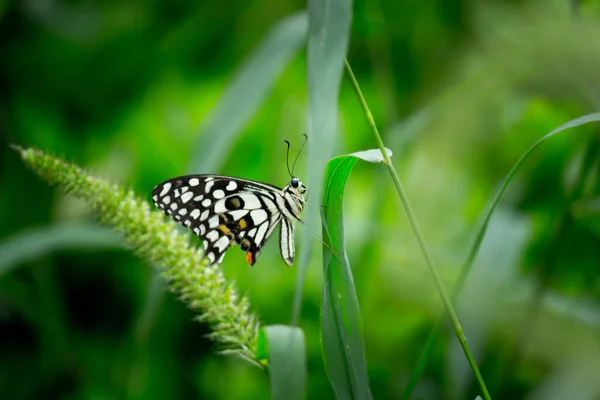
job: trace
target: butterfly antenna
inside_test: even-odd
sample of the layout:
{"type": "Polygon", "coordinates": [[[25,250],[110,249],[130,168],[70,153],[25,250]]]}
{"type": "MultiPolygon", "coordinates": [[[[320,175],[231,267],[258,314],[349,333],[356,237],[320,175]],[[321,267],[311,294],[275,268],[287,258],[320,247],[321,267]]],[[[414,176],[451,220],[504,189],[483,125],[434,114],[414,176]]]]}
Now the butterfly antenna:
{"type": "MultiPolygon", "coordinates": [[[[305,134],[302,135],[306,138],[305,139],[294,161],[292,168],[292,176],[294,171],[296,163],[300,154],[304,147],[307,141],[307,135],[305,134]]],[[[289,147],[288,148],[289,150],[289,147]]]]}
{"type": "Polygon", "coordinates": [[[325,247],[335,256],[341,256],[339,255],[341,254],[336,251],[329,245],[319,237],[315,234],[313,232],[313,237],[325,247]]]}
{"type": "MultiPolygon", "coordinates": [[[[325,247],[329,250],[330,250],[333,256],[336,258],[342,254],[339,253],[334,249],[315,233],[313,233],[313,237],[325,247]]],[[[305,228],[306,226],[304,222],[305,221],[300,221],[305,228]]],[[[326,231],[328,237],[330,236],[328,231],[326,231]]],[[[339,262],[339,257],[338,260],[339,262]]]]}
{"type": "Polygon", "coordinates": [[[287,145],[286,160],[287,169],[290,176],[291,177],[293,177],[292,173],[290,170],[289,163],[289,159],[290,143],[288,140],[284,140],[284,141],[287,145]]]}

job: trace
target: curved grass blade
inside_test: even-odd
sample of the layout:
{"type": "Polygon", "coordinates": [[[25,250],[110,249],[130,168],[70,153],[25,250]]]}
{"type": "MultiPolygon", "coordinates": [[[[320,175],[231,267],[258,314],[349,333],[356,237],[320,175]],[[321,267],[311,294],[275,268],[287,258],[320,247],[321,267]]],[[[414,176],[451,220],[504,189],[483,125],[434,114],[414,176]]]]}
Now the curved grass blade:
{"type": "Polygon", "coordinates": [[[193,153],[188,171],[196,173],[203,171],[213,173],[219,170],[231,145],[235,142],[235,138],[254,115],[265,99],[275,82],[286,66],[297,53],[305,42],[308,26],[308,19],[305,11],[288,17],[274,27],[236,74],[222,97],[201,128],[199,134],[200,139],[193,153]]]}
{"type": "MultiPolygon", "coordinates": [[[[350,265],[345,250],[343,219],[343,200],[345,184],[353,167],[359,158],[369,162],[382,162],[383,158],[380,150],[369,150],[334,158],[327,163],[323,196],[323,236],[324,240],[323,255],[324,280],[322,306],[322,348],[327,372],[335,393],[338,399],[371,399],[367,373],[361,316],[350,265]]],[[[390,156],[391,151],[387,150],[390,156]]]]}
{"type": "MultiPolygon", "coordinates": [[[[455,302],[476,257],[488,227],[491,217],[499,203],[505,191],[521,166],[530,155],[536,149],[544,142],[557,134],[569,129],[591,122],[600,122],[600,113],[593,113],[572,120],[560,126],[544,136],[534,143],[519,159],[512,168],[495,197],[490,207],[485,216],[472,247],[461,269],[451,293],[452,302],[455,302]]],[[[440,315],[431,331],[425,346],[422,350],[417,364],[403,393],[402,399],[409,399],[426,365],[428,357],[433,349],[438,331],[444,316],[440,315]]]]}
{"type": "MultiPolygon", "coordinates": [[[[308,13],[309,23],[307,49],[307,72],[309,123],[308,158],[306,180],[311,188],[311,198],[321,198],[323,168],[333,152],[334,140],[338,124],[338,97],[342,78],[344,61],[348,46],[352,13],[352,0],[308,0],[308,13]]],[[[302,246],[298,258],[298,266],[291,325],[297,325],[300,316],[303,285],[311,253],[311,245],[314,234],[318,232],[319,218],[318,202],[309,201],[304,212],[305,227],[302,237],[302,246]]]]}
{"type": "Polygon", "coordinates": [[[61,249],[95,249],[124,247],[122,238],[111,229],[90,223],[70,223],[29,229],[7,239],[0,243],[0,277],[26,262],[61,249]]]}
{"type": "Polygon", "coordinates": [[[460,344],[482,392],[486,400],[491,399],[485,383],[467,342],[465,335],[444,284],[431,255],[422,233],[417,219],[412,209],[409,199],[397,173],[388,156],[374,120],[354,74],[347,59],[345,63],[348,74],[351,81],[373,135],[381,151],[389,173],[397,192],[422,254],[429,271],[438,291],[438,293],[450,320],[456,337],[460,344]]]}
{"type": "Polygon", "coordinates": [[[259,334],[257,348],[257,358],[262,364],[266,364],[268,359],[271,394],[272,400],[303,400],[305,396],[306,382],[306,355],[304,335],[300,328],[282,325],[270,325],[261,329],[259,334]]]}

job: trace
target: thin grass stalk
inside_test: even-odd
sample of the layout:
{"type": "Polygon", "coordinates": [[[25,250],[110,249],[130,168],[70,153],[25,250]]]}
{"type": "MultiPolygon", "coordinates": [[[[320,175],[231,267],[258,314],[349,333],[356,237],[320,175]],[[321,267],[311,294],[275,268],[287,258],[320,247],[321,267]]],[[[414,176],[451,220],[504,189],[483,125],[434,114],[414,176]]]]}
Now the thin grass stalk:
{"type": "Polygon", "coordinates": [[[491,399],[485,383],[468,345],[467,341],[453,306],[427,247],[419,225],[403,186],[387,153],[373,117],[347,59],[345,59],[345,67],[355,92],[367,119],[369,125],[379,148],[381,150],[384,162],[388,170],[417,240],[420,249],[436,286],[457,338],[479,385],[484,399],[489,400],[491,399]]]}

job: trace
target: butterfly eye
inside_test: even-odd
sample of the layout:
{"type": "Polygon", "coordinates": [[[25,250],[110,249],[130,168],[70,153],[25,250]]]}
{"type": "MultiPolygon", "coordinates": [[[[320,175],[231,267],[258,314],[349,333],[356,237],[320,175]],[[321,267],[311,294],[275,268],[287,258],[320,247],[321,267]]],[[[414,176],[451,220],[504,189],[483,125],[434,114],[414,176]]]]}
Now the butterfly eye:
{"type": "Polygon", "coordinates": [[[294,177],[294,178],[291,179],[290,185],[294,188],[298,188],[300,183],[299,179],[294,177]]]}

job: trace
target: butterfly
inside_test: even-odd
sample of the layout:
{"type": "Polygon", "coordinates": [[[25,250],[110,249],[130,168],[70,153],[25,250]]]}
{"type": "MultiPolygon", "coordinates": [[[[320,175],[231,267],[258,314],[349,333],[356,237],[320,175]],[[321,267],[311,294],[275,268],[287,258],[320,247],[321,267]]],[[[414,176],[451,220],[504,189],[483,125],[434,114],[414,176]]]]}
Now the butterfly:
{"type": "MultiPolygon", "coordinates": [[[[301,221],[301,214],[306,202],[304,194],[307,190],[305,185],[289,169],[289,156],[290,142],[284,141],[288,144],[287,159],[288,172],[291,178],[288,184],[283,188],[252,180],[220,175],[191,175],[181,176],[162,182],[153,189],[152,198],[157,207],[172,218],[188,228],[203,241],[205,254],[211,264],[220,264],[229,248],[237,243],[246,253],[246,260],[251,266],[255,264],[262,249],[277,226],[280,225],[279,242],[281,255],[286,264],[293,265],[295,252],[294,235],[295,223],[301,221]]],[[[298,154],[299,155],[306,142],[306,138],[298,154]]]]}

